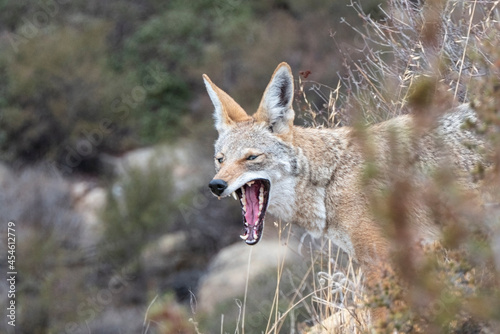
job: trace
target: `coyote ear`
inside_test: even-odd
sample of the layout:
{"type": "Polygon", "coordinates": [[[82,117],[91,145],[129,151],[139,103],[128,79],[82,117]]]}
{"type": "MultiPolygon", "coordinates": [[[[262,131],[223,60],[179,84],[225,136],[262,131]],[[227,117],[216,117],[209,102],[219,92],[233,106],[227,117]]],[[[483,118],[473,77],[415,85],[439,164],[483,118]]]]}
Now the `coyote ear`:
{"type": "Polygon", "coordinates": [[[294,112],[292,108],[294,88],[293,76],[290,67],[287,63],[283,62],[276,69],[264,93],[259,107],[254,117],[259,122],[266,122],[273,133],[284,134],[288,132],[293,125],[294,116],[294,112]]]}
{"type": "Polygon", "coordinates": [[[220,132],[222,132],[236,123],[252,120],[251,119],[239,104],[226,93],[214,84],[212,82],[206,74],[202,74],[206,88],[210,98],[215,108],[214,115],[216,129],[220,132]]]}

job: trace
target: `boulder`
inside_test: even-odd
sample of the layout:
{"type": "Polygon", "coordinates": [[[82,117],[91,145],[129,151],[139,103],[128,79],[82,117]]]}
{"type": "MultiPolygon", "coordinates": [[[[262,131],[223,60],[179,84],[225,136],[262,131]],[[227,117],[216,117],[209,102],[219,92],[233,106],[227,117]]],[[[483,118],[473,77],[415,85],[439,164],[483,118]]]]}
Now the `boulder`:
{"type": "MultiPolygon", "coordinates": [[[[198,292],[198,310],[206,312],[213,310],[215,306],[229,300],[241,297],[244,294],[247,276],[250,282],[261,275],[274,271],[275,272],[284,259],[286,265],[292,265],[302,259],[290,249],[296,249],[296,245],[282,245],[281,242],[275,239],[261,240],[257,246],[249,246],[242,242],[231,245],[221,250],[211,262],[207,272],[201,280],[198,292]],[[250,271],[248,274],[248,262],[250,255],[250,271]]],[[[272,299],[271,295],[268,299],[272,299]]]]}
{"type": "Polygon", "coordinates": [[[183,231],[167,234],[147,246],[143,252],[141,258],[144,266],[148,272],[171,272],[176,270],[184,261],[190,250],[187,240],[188,240],[187,232],[183,231]]]}
{"type": "Polygon", "coordinates": [[[136,170],[147,171],[154,167],[171,171],[172,179],[177,194],[183,194],[207,183],[213,173],[213,160],[207,155],[206,150],[202,151],[198,144],[189,141],[185,141],[174,145],[160,145],[153,147],[146,147],[131,151],[121,157],[115,157],[103,155],[102,161],[106,168],[111,170],[122,178],[126,178],[131,170],[136,170]]]}
{"type": "Polygon", "coordinates": [[[92,182],[82,181],[74,182],[70,187],[70,192],[75,212],[82,218],[81,223],[81,243],[83,247],[91,247],[95,245],[102,235],[103,229],[103,225],[99,216],[106,204],[106,199],[107,193],[104,188],[95,186],[92,182]]]}

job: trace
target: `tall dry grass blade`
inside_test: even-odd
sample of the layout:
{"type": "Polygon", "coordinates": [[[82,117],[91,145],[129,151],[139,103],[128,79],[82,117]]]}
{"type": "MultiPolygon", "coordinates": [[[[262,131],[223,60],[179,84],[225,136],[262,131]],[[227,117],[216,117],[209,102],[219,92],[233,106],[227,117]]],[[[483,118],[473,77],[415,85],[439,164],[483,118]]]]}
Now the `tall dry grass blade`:
{"type": "Polygon", "coordinates": [[[149,325],[148,316],[150,310],[152,306],[160,295],[157,294],[150,303],[147,308],[146,311],[144,318],[143,325],[143,334],[146,334],[149,329],[149,325]]]}
{"type": "Polygon", "coordinates": [[[252,253],[253,248],[250,248],[248,259],[247,269],[247,273],[245,285],[244,298],[242,308],[242,322],[241,326],[242,334],[246,333],[245,332],[245,317],[246,305],[248,290],[248,286],[250,274],[251,259],[252,253]]]}
{"type": "Polygon", "coordinates": [[[461,61],[461,65],[459,69],[458,77],[457,82],[454,93],[454,99],[457,99],[456,98],[460,84],[462,73],[464,67],[466,54],[469,42],[471,29],[472,29],[472,24],[476,8],[477,0],[474,0],[472,11],[470,15],[469,25],[468,28],[462,55],[461,61]]]}

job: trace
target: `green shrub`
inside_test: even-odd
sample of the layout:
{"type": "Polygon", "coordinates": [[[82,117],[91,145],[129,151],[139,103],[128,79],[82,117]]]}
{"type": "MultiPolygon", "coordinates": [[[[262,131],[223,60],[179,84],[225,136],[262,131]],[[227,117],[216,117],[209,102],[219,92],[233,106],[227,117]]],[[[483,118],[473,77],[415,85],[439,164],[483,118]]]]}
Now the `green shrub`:
{"type": "Polygon", "coordinates": [[[103,244],[101,251],[105,259],[116,267],[120,267],[126,264],[135,263],[144,246],[156,236],[168,230],[174,219],[177,207],[176,201],[173,197],[174,191],[170,172],[151,163],[147,171],[138,168],[129,170],[127,176],[119,183],[115,184],[108,194],[107,206],[102,215],[104,226],[103,244]]]}
{"type": "MultiPolygon", "coordinates": [[[[88,275],[93,271],[84,264],[88,249],[83,246],[82,240],[85,235],[82,228],[83,218],[74,211],[71,194],[68,184],[59,179],[52,178],[34,169],[27,169],[20,173],[12,173],[2,167],[2,193],[0,197],[0,215],[14,220],[16,240],[15,265],[18,273],[16,281],[16,328],[20,328],[27,333],[47,333],[64,327],[64,322],[77,320],[76,308],[85,297],[86,288],[89,283],[88,275]]],[[[7,241],[7,221],[1,224],[4,231],[0,232],[2,239],[7,241]]],[[[2,260],[7,263],[6,243],[2,242],[2,260]]],[[[0,331],[5,333],[9,332],[7,322],[1,322],[0,331]]]]}
{"type": "Polygon", "coordinates": [[[1,103],[3,116],[0,120],[0,149],[4,160],[21,165],[43,161],[55,161],[57,169],[64,173],[71,173],[76,170],[95,172],[98,167],[98,156],[100,152],[119,152],[130,146],[133,139],[123,138],[122,133],[128,129],[131,119],[121,119],[119,114],[112,110],[113,100],[129,89],[122,79],[106,67],[106,36],[108,29],[106,25],[101,23],[90,24],[81,30],[73,27],[52,27],[51,33],[41,33],[35,38],[19,45],[18,51],[11,49],[0,57],[0,72],[4,74],[2,88],[4,94],[1,103]]]}
{"type": "Polygon", "coordinates": [[[123,53],[124,68],[134,68],[132,76],[136,82],[142,82],[145,92],[143,104],[133,112],[133,117],[138,120],[140,135],[144,143],[153,143],[167,139],[171,139],[181,131],[181,119],[188,113],[188,102],[191,97],[190,78],[187,74],[189,70],[199,64],[203,55],[202,50],[204,41],[207,35],[207,29],[206,22],[197,10],[197,3],[184,3],[173,4],[172,8],[158,15],[153,16],[135,31],[125,42],[123,53]]]}

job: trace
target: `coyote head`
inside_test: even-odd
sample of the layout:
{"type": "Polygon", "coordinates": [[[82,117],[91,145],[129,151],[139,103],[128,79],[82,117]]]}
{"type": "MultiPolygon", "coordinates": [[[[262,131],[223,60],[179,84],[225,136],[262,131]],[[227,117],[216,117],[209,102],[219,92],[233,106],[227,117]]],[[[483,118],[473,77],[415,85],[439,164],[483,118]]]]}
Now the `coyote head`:
{"type": "Polygon", "coordinates": [[[291,142],[292,138],[294,114],[292,107],[294,87],[291,70],[287,63],[281,63],[275,71],[263,95],[259,108],[253,116],[249,116],[229,95],[212,83],[208,76],[203,76],[208,93],[215,108],[214,117],[219,136],[215,144],[215,160],[216,174],[209,186],[213,194],[219,197],[224,197],[231,194],[241,202],[243,215],[244,233],[240,236],[250,245],[256,244],[262,236],[266,211],[269,207],[270,211],[284,218],[294,205],[294,186],[293,175],[297,173],[297,162],[291,142]]]}

